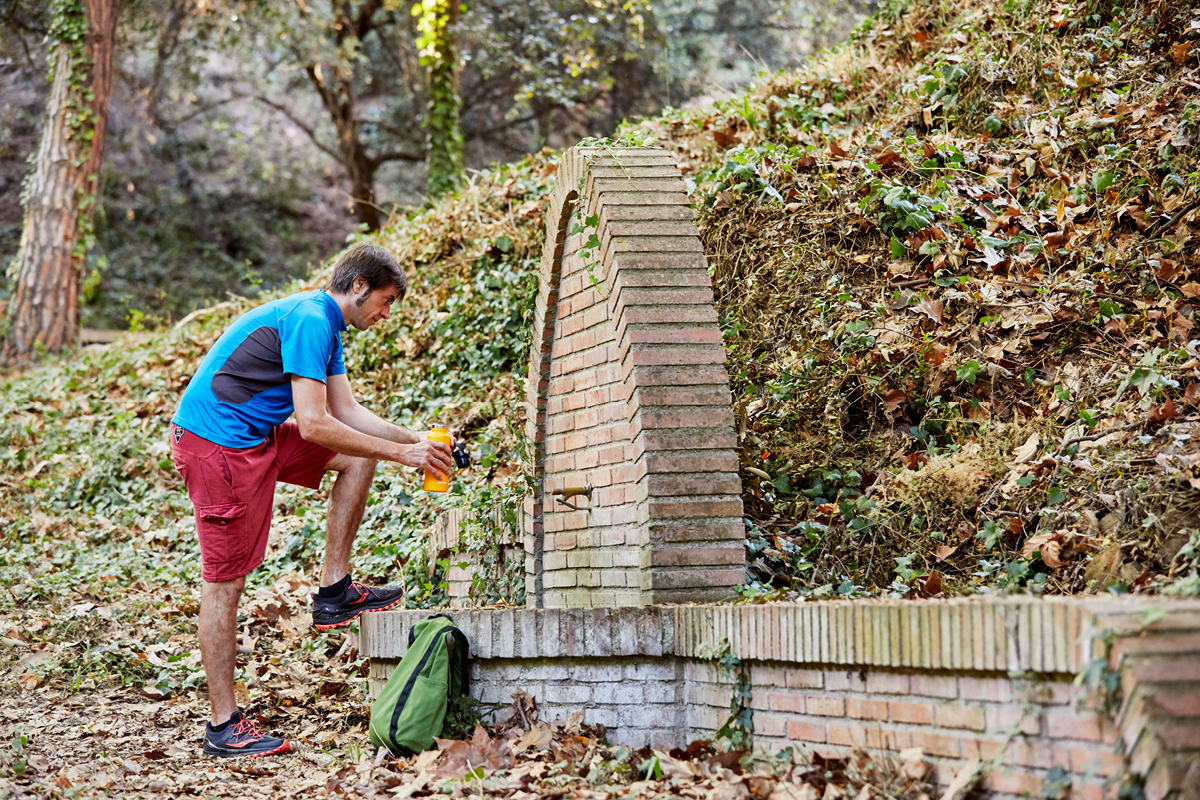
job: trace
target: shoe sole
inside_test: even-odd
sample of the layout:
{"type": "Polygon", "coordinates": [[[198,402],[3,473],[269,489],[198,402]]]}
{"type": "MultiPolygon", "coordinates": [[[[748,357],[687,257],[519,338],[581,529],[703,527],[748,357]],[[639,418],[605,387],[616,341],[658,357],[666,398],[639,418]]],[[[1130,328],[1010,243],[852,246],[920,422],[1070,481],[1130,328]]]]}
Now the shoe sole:
{"type": "Polygon", "coordinates": [[[328,630],[338,628],[347,625],[357,619],[364,613],[369,613],[391,609],[405,600],[403,595],[391,603],[378,608],[361,609],[351,617],[345,620],[329,624],[313,624],[313,628],[317,630],[328,630]]]}
{"type": "Polygon", "coordinates": [[[267,756],[291,752],[290,741],[284,740],[283,744],[273,750],[255,753],[251,753],[232,751],[213,751],[209,749],[207,743],[202,747],[204,753],[211,756],[221,758],[250,758],[267,756]]]}

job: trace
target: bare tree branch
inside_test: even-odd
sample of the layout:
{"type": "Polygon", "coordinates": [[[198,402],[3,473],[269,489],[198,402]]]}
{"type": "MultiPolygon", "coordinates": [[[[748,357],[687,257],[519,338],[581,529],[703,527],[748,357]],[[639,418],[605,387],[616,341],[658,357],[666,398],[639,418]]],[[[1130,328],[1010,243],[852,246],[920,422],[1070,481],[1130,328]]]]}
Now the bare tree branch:
{"type": "Polygon", "coordinates": [[[423,162],[426,156],[422,153],[412,153],[401,151],[390,151],[368,159],[375,168],[386,162],[395,161],[423,162]]]}
{"type": "Polygon", "coordinates": [[[223,105],[250,97],[249,93],[235,93],[229,97],[203,104],[181,117],[172,119],[167,118],[163,118],[162,123],[172,127],[180,125],[223,105]]]}
{"type": "Polygon", "coordinates": [[[281,113],[307,134],[314,144],[322,151],[339,163],[345,166],[341,156],[338,152],[322,143],[317,136],[315,129],[297,118],[287,107],[261,95],[254,95],[255,99],[281,113]]]}

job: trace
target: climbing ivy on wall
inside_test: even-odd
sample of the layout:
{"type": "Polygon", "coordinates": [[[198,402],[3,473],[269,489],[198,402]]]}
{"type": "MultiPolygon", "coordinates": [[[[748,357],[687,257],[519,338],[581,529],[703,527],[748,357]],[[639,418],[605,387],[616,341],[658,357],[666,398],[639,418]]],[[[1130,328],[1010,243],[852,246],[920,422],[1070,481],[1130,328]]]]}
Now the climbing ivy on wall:
{"type": "Polygon", "coordinates": [[[412,13],[417,18],[418,40],[421,62],[428,70],[430,96],[427,123],[429,141],[428,164],[428,190],[430,195],[436,197],[456,187],[463,169],[463,143],[460,121],[460,100],[458,90],[458,48],[455,28],[460,10],[458,0],[422,0],[413,6],[412,13]]]}

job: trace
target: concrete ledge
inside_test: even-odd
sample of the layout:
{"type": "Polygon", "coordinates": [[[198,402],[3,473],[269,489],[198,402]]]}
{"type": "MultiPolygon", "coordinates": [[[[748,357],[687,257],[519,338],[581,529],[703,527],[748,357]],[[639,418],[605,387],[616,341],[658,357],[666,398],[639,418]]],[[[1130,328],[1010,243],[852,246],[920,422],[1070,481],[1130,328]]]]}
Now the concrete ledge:
{"type": "MultiPolygon", "coordinates": [[[[505,658],[566,658],[629,656],[660,656],[673,654],[674,618],[669,608],[657,607],[627,608],[567,609],[481,609],[452,611],[451,616],[468,639],[473,657],[482,659],[505,658]]],[[[408,633],[414,624],[435,611],[382,611],[361,617],[361,653],[370,658],[399,659],[406,651],[408,633]]]]}
{"type": "MultiPolygon", "coordinates": [[[[454,611],[454,619],[470,640],[473,655],[480,658],[610,657],[638,655],[704,658],[724,639],[740,659],[807,664],[852,665],[999,672],[1023,671],[1044,674],[1076,674],[1100,653],[1096,636],[1104,630],[1127,636],[1141,631],[1140,618],[1149,610],[1161,610],[1145,632],[1200,628],[1200,601],[1135,598],[1118,601],[1094,598],[971,598],[940,601],[830,601],[795,604],[655,606],[636,608],[546,609],[491,609],[454,611]]],[[[404,654],[409,628],[430,611],[387,611],[362,617],[362,652],[369,657],[398,658],[404,654]]]]}

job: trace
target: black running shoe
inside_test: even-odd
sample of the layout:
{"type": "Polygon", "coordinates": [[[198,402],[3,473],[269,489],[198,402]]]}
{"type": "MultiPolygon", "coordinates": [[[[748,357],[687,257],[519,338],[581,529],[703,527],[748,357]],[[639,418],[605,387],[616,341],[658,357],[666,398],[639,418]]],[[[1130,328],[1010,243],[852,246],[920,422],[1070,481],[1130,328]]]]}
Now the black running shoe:
{"type": "Polygon", "coordinates": [[[378,611],[392,608],[404,600],[404,587],[369,587],[353,581],[340,597],[334,598],[324,598],[317,595],[313,595],[313,626],[318,630],[327,630],[345,625],[356,619],[364,612],[378,611]]]}
{"type": "Polygon", "coordinates": [[[211,723],[206,724],[206,733],[203,750],[207,754],[221,758],[256,757],[287,753],[292,749],[288,740],[262,734],[253,722],[243,718],[241,712],[237,711],[230,717],[229,724],[222,731],[214,732],[211,723]]]}

